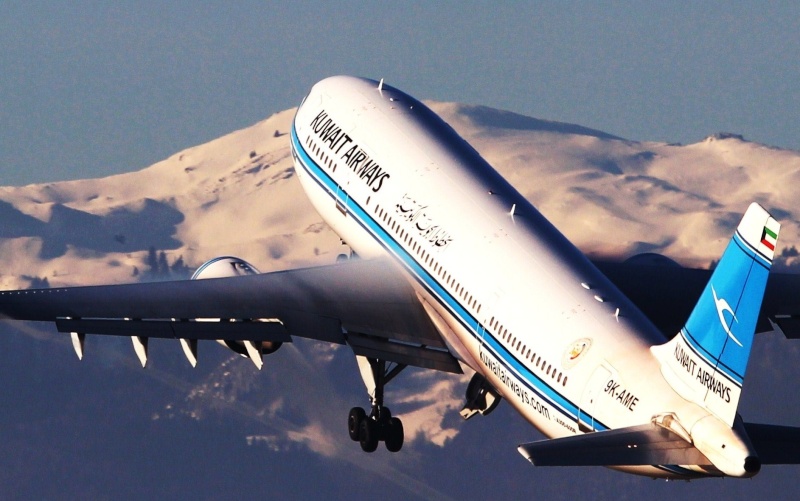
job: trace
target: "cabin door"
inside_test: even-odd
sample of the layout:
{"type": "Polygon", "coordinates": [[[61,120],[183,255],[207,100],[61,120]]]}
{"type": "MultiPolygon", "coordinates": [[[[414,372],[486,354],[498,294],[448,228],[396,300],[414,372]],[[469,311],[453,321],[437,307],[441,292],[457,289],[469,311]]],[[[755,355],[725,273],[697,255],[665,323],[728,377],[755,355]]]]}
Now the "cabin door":
{"type": "Polygon", "coordinates": [[[578,427],[583,432],[597,431],[597,424],[594,417],[598,407],[598,401],[605,389],[606,385],[611,377],[611,371],[603,365],[599,365],[594,371],[586,385],[582,394],[578,416],[578,427]]]}

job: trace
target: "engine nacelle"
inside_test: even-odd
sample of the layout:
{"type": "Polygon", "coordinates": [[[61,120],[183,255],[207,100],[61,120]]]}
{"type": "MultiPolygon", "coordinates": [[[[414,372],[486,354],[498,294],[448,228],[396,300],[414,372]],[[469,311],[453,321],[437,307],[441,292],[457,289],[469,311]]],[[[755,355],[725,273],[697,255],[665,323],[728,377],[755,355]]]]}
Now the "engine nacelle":
{"type": "MultiPolygon", "coordinates": [[[[229,256],[222,256],[211,259],[199,267],[191,277],[192,280],[222,278],[250,275],[255,275],[260,273],[258,269],[244,260],[237,257],[229,256]]],[[[235,352],[246,357],[250,357],[244,341],[236,340],[217,340],[218,343],[235,352]]],[[[263,341],[261,344],[261,354],[271,354],[278,350],[282,344],[281,342],[263,341]]],[[[203,319],[207,321],[222,321],[219,319],[203,319]]]]}
{"type": "MultiPolygon", "coordinates": [[[[218,343],[235,352],[245,357],[249,357],[249,354],[243,341],[229,340],[217,340],[218,343]]],[[[261,346],[261,354],[264,355],[272,354],[282,346],[282,342],[262,341],[261,346]]]]}
{"type": "Polygon", "coordinates": [[[220,256],[212,259],[199,266],[190,279],[194,280],[201,279],[232,277],[247,275],[255,275],[260,273],[257,268],[242,259],[231,256],[220,256]]]}

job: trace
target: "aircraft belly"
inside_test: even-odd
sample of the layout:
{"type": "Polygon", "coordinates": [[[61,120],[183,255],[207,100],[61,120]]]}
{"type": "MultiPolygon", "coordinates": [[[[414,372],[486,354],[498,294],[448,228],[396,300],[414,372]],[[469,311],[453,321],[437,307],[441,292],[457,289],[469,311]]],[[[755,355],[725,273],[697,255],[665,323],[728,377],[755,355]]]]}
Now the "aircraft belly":
{"type": "Polygon", "coordinates": [[[547,392],[531,387],[530,382],[523,379],[499,359],[484,345],[480,345],[478,349],[478,356],[481,361],[480,371],[508,402],[513,407],[530,423],[549,438],[557,438],[571,435],[577,432],[574,415],[570,413],[567,405],[558,405],[555,398],[547,392]]]}
{"type": "Polygon", "coordinates": [[[474,370],[478,371],[480,365],[474,355],[476,347],[470,346],[478,343],[473,337],[464,332],[462,328],[454,322],[452,318],[442,306],[426,291],[417,284],[412,282],[412,284],[427,314],[440,334],[451,353],[461,362],[465,364],[474,370]]]}
{"type": "Polygon", "coordinates": [[[499,368],[503,364],[498,360],[492,360],[492,356],[484,349],[481,339],[476,336],[476,332],[467,327],[427,291],[416,283],[412,282],[419,295],[424,299],[423,304],[453,353],[459,355],[457,358],[484,376],[499,393],[506,400],[535,427],[549,437],[561,437],[576,433],[575,417],[557,406],[549,403],[545,397],[526,387],[529,383],[522,380],[507,370],[499,368]],[[442,329],[437,326],[443,320],[446,324],[446,328],[442,329]]]}

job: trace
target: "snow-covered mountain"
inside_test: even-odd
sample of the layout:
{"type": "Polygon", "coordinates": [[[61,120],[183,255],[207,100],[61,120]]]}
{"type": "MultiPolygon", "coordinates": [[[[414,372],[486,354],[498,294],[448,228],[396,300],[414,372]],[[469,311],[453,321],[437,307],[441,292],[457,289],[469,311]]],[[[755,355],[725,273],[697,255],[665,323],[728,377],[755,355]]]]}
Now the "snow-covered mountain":
{"type": "MultiPolygon", "coordinates": [[[[0,188],[0,252],[4,257],[0,287],[9,288],[28,285],[20,276],[47,278],[51,285],[131,281],[147,264],[149,249],[164,251],[171,265],[180,257],[189,268],[219,254],[235,254],[266,270],[332,262],[341,249],[339,241],[311,207],[294,176],[287,140],[293,110],[287,110],[245,129],[184,151],[141,171],[106,178],[0,188]]],[[[450,103],[428,103],[585,252],[595,255],[627,256],[644,251],[660,252],[696,266],[706,266],[719,256],[741,214],[752,200],[764,204],[783,224],[781,248],[797,245],[800,211],[791,187],[800,182],[800,153],[763,146],[729,134],[716,134],[689,146],[630,141],[576,125],[544,121],[494,109],[450,103]]]]}
{"type": "MultiPolygon", "coordinates": [[[[146,436],[183,436],[179,430],[202,430],[198,439],[217,443],[213,456],[234,446],[260,450],[268,459],[333,458],[336,466],[317,465],[329,475],[340,469],[375,476],[374,485],[400,487],[396,497],[476,496],[507,497],[535,479],[569,478],[569,473],[530,468],[513,450],[517,442],[535,439],[536,433],[502,406],[495,415],[462,423],[457,415],[467,378],[412,370],[389,388],[388,402],[403,416],[409,445],[397,457],[379,453],[366,458],[343,432],[348,407],[366,403],[350,350],[302,341],[266,358],[264,373],[218,347],[201,345],[201,370],[189,373],[176,343],[152,343],[150,368],[142,372],[126,339],[89,340],[89,366],[75,366],[67,338],[26,326],[23,341],[3,339],[3,363],[9,365],[8,377],[21,382],[4,407],[13,409],[20,394],[33,398],[44,391],[44,404],[26,404],[46,414],[63,398],[47,392],[65,392],[77,400],[87,386],[114,402],[101,408],[126,409],[125,404],[129,386],[142,387],[143,403],[128,418],[146,436]],[[479,457],[503,445],[497,467],[514,475],[499,482],[479,457]],[[471,476],[487,488],[462,490],[446,477],[471,476]],[[52,375],[61,385],[33,385],[43,372],[52,375]],[[16,360],[19,352],[42,361],[28,365],[16,360]],[[232,422],[238,427],[222,437],[216,428],[232,422]]],[[[97,179],[0,188],[0,289],[28,287],[32,284],[73,285],[179,277],[209,258],[225,254],[241,256],[264,271],[333,262],[343,245],[312,208],[294,176],[287,136],[294,110],[286,110],[252,126],[182,152],[138,172],[97,179]]],[[[800,153],[763,146],[730,134],[716,134],[690,145],[630,141],[581,126],[541,120],[479,106],[430,102],[431,106],[585,252],[598,256],[624,257],[643,252],[659,252],[691,265],[706,266],[719,257],[743,211],[752,200],[762,203],[783,223],[780,248],[791,249],[799,244],[800,210],[792,189],[800,178],[800,153]]],[[[770,338],[767,345],[756,344],[751,381],[774,385],[799,349],[788,342],[770,338]]],[[[31,464],[69,470],[70,454],[12,434],[9,444],[31,448],[31,464]]],[[[648,493],[645,483],[603,470],[591,469],[592,489],[613,491],[620,482],[632,487],[631,495],[648,493]]],[[[769,410],[770,396],[745,391],[742,407],[766,421],[779,421],[769,410]]],[[[26,415],[10,421],[11,429],[47,431],[48,421],[26,428],[26,415]]],[[[73,420],[94,422],[82,407],[58,404],[57,409],[73,408],[73,420]]],[[[780,265],[792,266],[796,251],[784,250],[780,265]]],[[[800,402],[787,404],[783,416],[800,407],[800,402]]],[[[274,494],[299,492],[285,485],[274,494]]],[[[116,459],[120,468],[127,468],[127,459],[116,459]]],[[[137,492],[164,497],[158,490],[137,492]]],[[[339,486],[337,492],[362,492],[339,486]]],[[[89,410],[99,404],[84,402],[89,410]]],[[[291,477],[291,467],[280,473],[291,477]]]]}
{"type": "Polygon", "coordinates": [[[25,275],[48,278],[50,285],[132,281],[138,271],[146,266],[150,247],[165,252],[171,265],[182,255],[184,262],[195,266],[219,254],[239,255],[267,269],[326,260],[326,256],[319,256],[339,243],[336,236],[321,223],[296,182],[289,152],[287,134],[293,111],[289,110],[250,127],[203,145],[188,149],[141,171],[101,179],[64,182],[0,189],[0,219],[15,223],[0,231],[2,254],[15,258],[5,266],[2,287],[17,286],[21,283],[9,274],[16,270],[25,275]]]}

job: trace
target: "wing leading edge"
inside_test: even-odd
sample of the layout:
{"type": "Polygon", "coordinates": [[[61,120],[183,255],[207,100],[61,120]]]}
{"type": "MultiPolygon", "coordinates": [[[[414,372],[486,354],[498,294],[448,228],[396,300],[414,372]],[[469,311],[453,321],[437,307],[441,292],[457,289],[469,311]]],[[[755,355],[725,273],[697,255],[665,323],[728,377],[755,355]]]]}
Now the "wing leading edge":
{"type": "Polygon", "coordinates": [[[184,339],[229,339],[259,341],[289,341],[294,336],[350,345],[356,354],[404,364],[457,373],[461,372],[460,366],[429,319],[412,288],[392,264],[383,260],[353,261],[332,265],[229,278],[103,286],[95,286],[0,292],[0,317],[22,320],[54,322],[60,332],[184,339]],[[221,319],[216,322],[198,321],[198,319],[221,319]]]}

